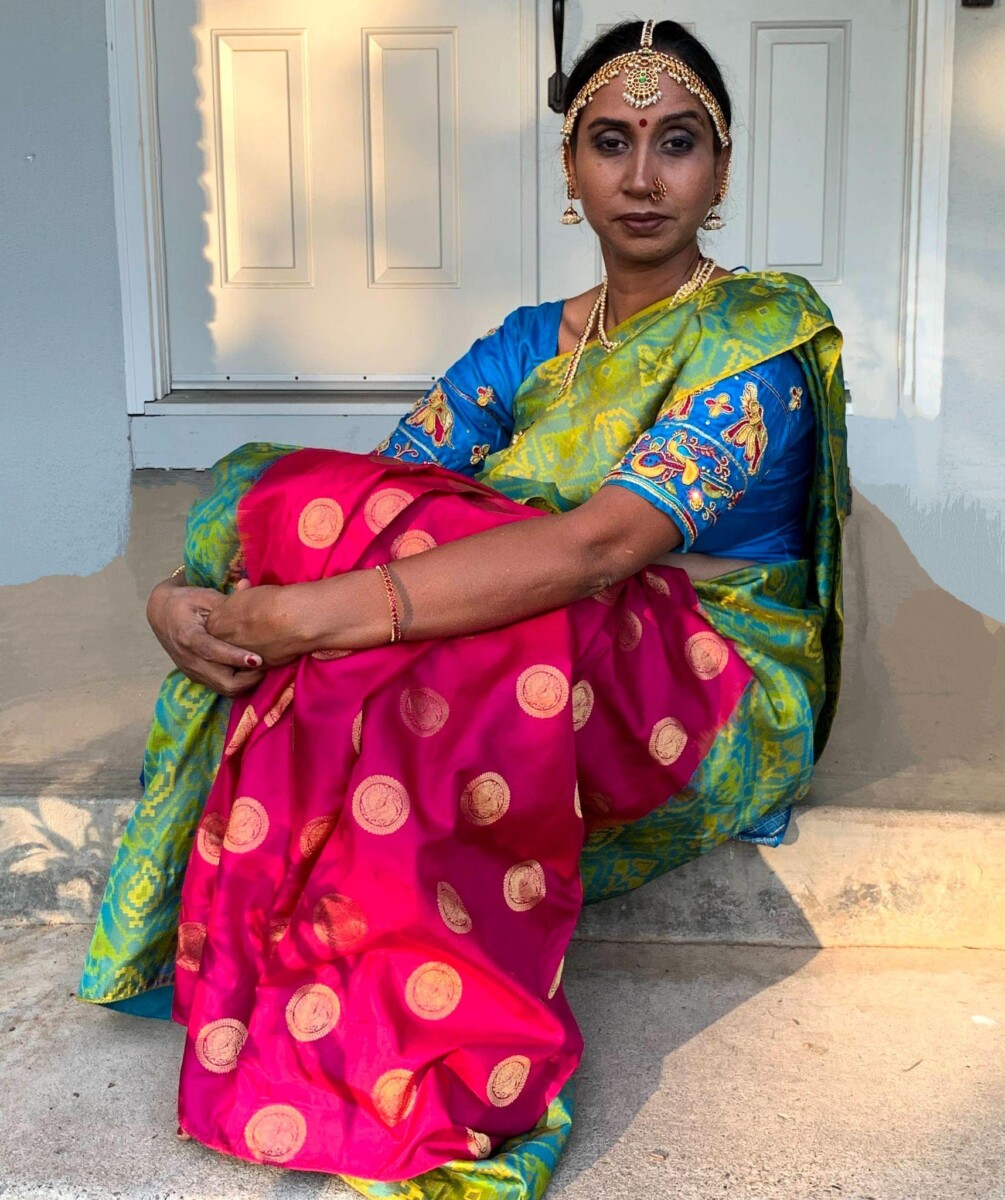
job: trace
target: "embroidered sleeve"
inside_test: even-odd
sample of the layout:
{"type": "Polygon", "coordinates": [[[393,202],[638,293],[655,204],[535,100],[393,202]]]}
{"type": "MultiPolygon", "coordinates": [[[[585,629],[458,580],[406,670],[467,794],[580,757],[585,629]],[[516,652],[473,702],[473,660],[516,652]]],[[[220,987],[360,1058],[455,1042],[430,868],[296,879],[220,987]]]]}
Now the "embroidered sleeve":
{"type": "Polygon", "coordinates": [[[672,396],[654,425],[644,433],[603,482],[627,487],[663,510],[682,531],[684,552],[691,549],[704,531],[718,524],[766,474],[786,439],[790,397],[787,389],[784,402],[769,373],[758,368],[725,379],[704,392],[672,396]]]}
{"type": "Polygon", "coordinates": [[[492,330],[477,340],[468,352],[419,399],[374,452],[408,462],[434,462],[458,472],[473,476],[487,456],[508,444],[513,430],[512,399],[522,378],[519,361],[508,341],[505,321],[503,326],[492,330]]]}

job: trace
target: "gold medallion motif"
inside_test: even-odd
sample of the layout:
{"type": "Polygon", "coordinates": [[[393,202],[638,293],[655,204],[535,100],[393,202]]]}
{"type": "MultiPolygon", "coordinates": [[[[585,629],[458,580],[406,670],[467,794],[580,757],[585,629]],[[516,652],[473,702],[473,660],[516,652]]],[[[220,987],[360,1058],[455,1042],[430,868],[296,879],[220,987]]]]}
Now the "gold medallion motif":
{"type": "Polygon", "coordinates": [[[337,994],[329,987],[319,982],[301,986],[289,1000],[285,1009],[287,1026],[292,1036],[300,1042],[315,1041],[327,1035],[337,1025],[341,1012],[341,1005],[337,994]]]}
{"type": "Polygon", "coordinates": [[[205,816],[199,825],[196,837],[196,847],[199,854],[205,861],[213,865],[218,864],[220,860],[225,833],[227,827],[223,817],[220,813],[212,813],[205,816]]]}
{"type": "Polygon", "coordinates": [[[471,931],[473,924],[472,919],[456,889],[446,882],[439,882],[437,886],[437,904],[440,915],[446,926],[452,931],[459,934],[465,934],[471,931]]]}
{"type": "Polygon", "coordinates": [[[688,739],[688,734],[680,721],[672,717],[667,717],[656,723],[653,727],[649,741],[649,751],[652,757],[664,766],[668,766],[676,762],[685,749],[688,739]]]}
{"type": "Polygon", "coordinates": [[[609,815],[612,807],[612,803],[609,797],[602,793],[596,792],[591,792],[586,795],[583,802],[586,809],[593,814],[597,814],[603,816],[609,815]]]}
{"type": "Polygon", "coordinates": [[[392,1127],[410,1115],[416,1104],[416,1089],[413,1072],[405,1069],[394,1069],[385,1073],[378,1079],[371,1092],[371,1098],[378,1113],[386,1125],[392,1127]]]}
{"type": "Polygon", "coordinates": [[[350,655],[354,652],[350,650],[318,650],[311,653],[311,657],[318,661],[331,661],[343,658],[350,655]]]}
{"type": "Polygon", "coordinates": [[[223,1018],[209,1023],[201,1029],[195,1041],[195,1053],[198,1061],[207,1070],[216,1074],[224,1074],[234,1069],[241,1051],[248,1035],[248,1029],[241,1021],[231,1018],[223,1018]]]}
{"type": "Polygon", "coordinates": [[[391,547],[391,558],[397,560],[415,555],[433,548],[438,544],[430,534],[418,529],[412,529],[404,532],[393,541],[391,547]]]}
{"type": "Polygon", "coordinates": [[[363,714],[361,709],[357,714],[353,721],[351,731],[351,736],[353,747],[357,755],[361,754],[362,744],[362,730],[363,714]]]}
{"type": "Polygon", "coordinates": [[[273,946],[277,945],[284,937],[289,927],[289,921],[284,919],[269,921],[267,934],[270,944],[273,946]]]}
{"type": "Polygon", "coordinates": [[[405,688],[401,693],[399,709],[403,722],[410,731],[421,737],[430,737],[440,731],[446,723],[450,711],[448,702],[442,695],[428,687],[405,688]]]}
{"type": "Polygon", "coordinates": [[[514,1055],[500,1061],[494,1068],[489,1077],[486,1090],[487,1098],[495,1107],[504,1107],[514,1102],[522,1091],[529,1076],[531,1065],[530,1059],[521,1055],[514,1055]]]}
{"type": "Polygon", "coordinates": [[[644,580],[646,584],[655,591],[664,595],[670,595],[670,586],[664,578],[652,572],[644,572],[644,580]]]}
{"type": "Polygon", "coordinates": [[[485,826],[495,823],[507,812],[510,802],[510,789],[504,778],[495,772],[485,772],[468,783],[462,793],[460,804],[462,814],[476,825],[485,826]]]}
{"type": "Polygon", "coordinates": [[[405,509],[413,501],[413,496],[403,489],[392,487],[382,488],[371,494],[364,507],[364,519],[369,529],[375,534],[379,533],[391,523],[397,515],[405,509]]]}
{"type": "Polygon", "coordinates": [[[257,714],[252,706],[248,705],[242,714],[224,752],[225,757],[230,757],[245,743],[258,722],[257,714]]]}
{"type": "Polygon", "coordinates": [[[263,843],[269,831],[269,820],[264,806],[256,799],[249,797],[241,797],[234,802],[222,844],[232,853],[246,853],[255,849],[263,843]]]}
{"type": "Polygon", "coordinates": [[[300,853],[306,858],[310,858],[325,842],[337,824],[337,818],[333,815],[322,815],[307,822],[301,832],[299,843],[300,853]]]}
{"type": "Polygon", "coordinates": [[[547,994],[549,1000],[554,998],[559,989],[564,971],[565,959],[564,955],[559,963],[554,977],[547,994]]]}
{"type": "Polygon", "coordinates": [[[690,637],[685,644],[685,655],[692,670],[699,679],[707,681],[715,678],[725,670],[729,656],[729,651],[725,641],[712,631],[702,631],[690,637]]]}
{"type": "Polygon", "coordinates": [[[281,694],[277,701],[264,716],[263,721],[267,728],[275,725],[292,702],[294,695],[294,687],[291,683],[281,694]]]}
{"type": "Polygon", "coordinates": [[[584,727],[592,713],[595,698],[593,688],[587,680],[581,680],[572,688],[573,730],[578,731],[584,727]]]}
{"type": "Polygon", "coordinates": [[[492,1142],[488,1135],[466,1128],[466,1140],[467,1148],[473,1159],[481,1159],[489,1157],[492,1151],[492,1142]]]}
{"type": "Polygon", "coordinates": [[[606,606],[613,606],[616,602],[621,589],[618,585],[608,585],[608,586],[593,593],[591,598],[606,606]]]}
{"type": "Polygon", "coordinates": [[[548,718],[556,716],[564,709],[569,697],[569,684],[565,676],[558,668],[545,664],[536,664],[523,671],[517,680],[516,691],[518,701],[522,709],[529,715],[539,718],[548,718]]]}
{"type": "Polygon", "coordinates": [[[417,968],[408,979],[405,991],[406,1004],[415,1015],[426,1020],[440,1020],[450,1015],[460,1003],[463,987],[461,977],[453,967],[441,962],[428,962],[417,968]]]}
{"type": "Polygon", "coordinates": [[[362,908],[355,900],[337,893],[330,893],[320,898],[316,905],[313,916],[313,929],[320,941],[340,952],[345,953],[356,949],[365,940],[368,930],[368,924],[362,908]]]}
{"type": "Polygon", "coordinates": [[[391,777],[383,775],[371,775],[355,789],[352,806],[353,816],[362,828],[374,834],[385,835],[394,833],[404,825],[410,813],[410,801],[406,790],[400,782],[391,777]]]}
{"type": "Polygon", "coordinates": [[[207,925],[197,922],[182,922],[178,928],[178,940],[176,956],[176,964],[180,969],[192,971],[199,970],[207,933],[207,925]]]}
{"type": "Polygon", "coordinates": [[[290,1105],[277,1104],[267,1106],[257,1111],[248,1121],[245,1128],[245,1142],[256,1159],[270,1163],[285,1163],[294,1157],[303,1146],[306,1139],[307,1127],[305,1119],[301,1113],[290,1105]]]}
{"type": "Polygon", "coordinates": [[[331,498],[322,497],[309,502],[301,512],[298,522],[298,534],[302,543],[310,548],[324,549],[333,545],[341,534],[344,523],[343,511],[338,502],[331,498]]]}
{"type": "Polygon", "coordinates": [[[630,652],[637,648],[641,641],[643,629],[641,619],[633,612],[627,609],[622,616],[619,626],[617,637],[617,642],[620,649],[625,652],[630,652]]]}
{"type": "Polygon", "coordinates": [[[540,863],[532,859],[515,865],[507,870],[504,880],[504,894],[506,902],[511,909],[518,912],[528,911],[536,906],[546,896],[546,883],[544,871],[540,863]]]}

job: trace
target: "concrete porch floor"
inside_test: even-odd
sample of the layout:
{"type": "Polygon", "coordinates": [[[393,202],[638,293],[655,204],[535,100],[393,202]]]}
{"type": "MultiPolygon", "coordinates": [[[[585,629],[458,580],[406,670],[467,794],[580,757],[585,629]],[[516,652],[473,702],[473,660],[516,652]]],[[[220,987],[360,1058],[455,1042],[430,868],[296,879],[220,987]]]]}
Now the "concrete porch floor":
{"type": "MultiPolygon", "coordinates": [[[[1005,955],[996,953],[852,950],[808,951],[742,947],[579,946],[570,953],[565,985],[586,1037],[586,1055],[578,1077],[574,1134],[546,1200],[713,1200],[1005,1200],[1005,955]]],[[[112,1195],[138,1200],[334,1200],[356,1195],[332,1178],[240,1163],[175,1137],[176,1080],[183,1034],[179,1026],[125,1017],[79,1003],[72,996],[89,931],[81,927],[0,932],[6,986],[0,1008],[4,1084],[0,1128],[0,1195],[9,1200],[101,1200],[112,1195]]]]}

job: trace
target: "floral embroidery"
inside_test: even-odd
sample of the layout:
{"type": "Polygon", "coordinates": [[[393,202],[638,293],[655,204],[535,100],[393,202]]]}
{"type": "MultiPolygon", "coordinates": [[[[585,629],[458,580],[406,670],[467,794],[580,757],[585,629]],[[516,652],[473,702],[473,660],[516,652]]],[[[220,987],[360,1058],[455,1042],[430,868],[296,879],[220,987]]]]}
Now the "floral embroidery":
{"type": "Polygon", "coordinates": [[[491,386],[479,386],[477,389],[477,404],[481,407],[485,407],[494,402],[496,398],[494,390],[491,386]]]}
{"type": "Polygon", "coordinates": [[[473,446],[470,458],[470,465],[477,466],[483,462],[490,452],[491,448],[489,443],[473,446]]]}
{"type": "Polygon", "coordinates": [[[669,438],[644,434],[629,462],[629,472],[650,484],[667,485],[678,479],[686,492],[688,508],[708,524],[714,524],[725,501],[725,509],[732,508],[741,494],[730,484],[730,459],[716,444],[681,429],[669,438]]]}
{"type": "Polygon", "coordinates": [[[382,455],[389,449],[391,438],[390,434],[379,443],[372,452],[375,455],[382,455]]]}
{"type": "Polygon", "coordinates": [[[757,474],[767,445],[768,439],[763,417],[763,409],[757,397],[758,393],[756,385],[749,381],[745,384],[741,397],[743,417],[723,432],[722,436],[725,441],[743,449],[745,458],[752,475],[757,474]]]}
{"type": "Polygon", "coordinates": [[[735,411],[730,402],[730,397],[728,393],[723,392],[714,397],[707,397],[704,402],[709,411],[710,418],[716,419],[725,414],[731,414],[735,411]]]}
{"type": "Polygon", "coordinates": [[[803,387],[794,386],[790,388],[790,396],[789,407],[790,411],[796,411],[800,409],[802,405],[803,387]]]}
{"type": "Polygon", "coordinates": [[[409,415],[404,419],[407,424],[421,428],[438,448],[444,445],[452,446],[451,438],[454,421],[454,415],[440,383],[436,383],[425,396],[418,401],[409,415]]]}
{"type": "Polygon", "coordinates": [[[410,441],[407,440],[403,441],[395,441],[390,453],[389,457],[399,461],[413,460],[419,461],[421,457],[417,448],[410,441]]]}
{"type": "Polygon", "coordinates": [[[694,393],[673,396],[659,413],[660,419],[672,419],[685,420],[690,417],[694,401],[694,393]]]}

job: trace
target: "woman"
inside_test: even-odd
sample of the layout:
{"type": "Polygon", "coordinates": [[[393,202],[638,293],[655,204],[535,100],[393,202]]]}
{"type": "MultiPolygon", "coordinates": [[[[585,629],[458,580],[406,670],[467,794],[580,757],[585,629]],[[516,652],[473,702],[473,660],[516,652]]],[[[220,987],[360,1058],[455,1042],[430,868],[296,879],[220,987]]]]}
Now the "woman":
{"type": "Polygon", "coordinates": [[[563,148],[572,222],[577,198],[601,242],[608,276],[599,290],[511,314],[433,387],[373,456],[245,446],[215,468],[216,491],[190,514],[185,570],[153,590],[150,623],[179,667],[163,687],[145,761],[146,791],[115,862],[80,996],[152,1014],[174,980],[174,1017],[189,1027],[180,1090],[181,1130],[220,1150],[254,1160],[341,1174],[367,1196],[525,1197],[542,1195],[571,1124],[569,1087],[582,1044],[560,984],[565,951],[582,901],[624,893],[804,795],[836,703],[841,630],[840,537],[847,496],[839,333],[806,281],[773,274],[729,275],[700,255],[698,229],[715,227],[730,175],[730,103],[714,61],[678,24],[630,22],[608,32],[586,52],[569,78],[563,148]]]}

